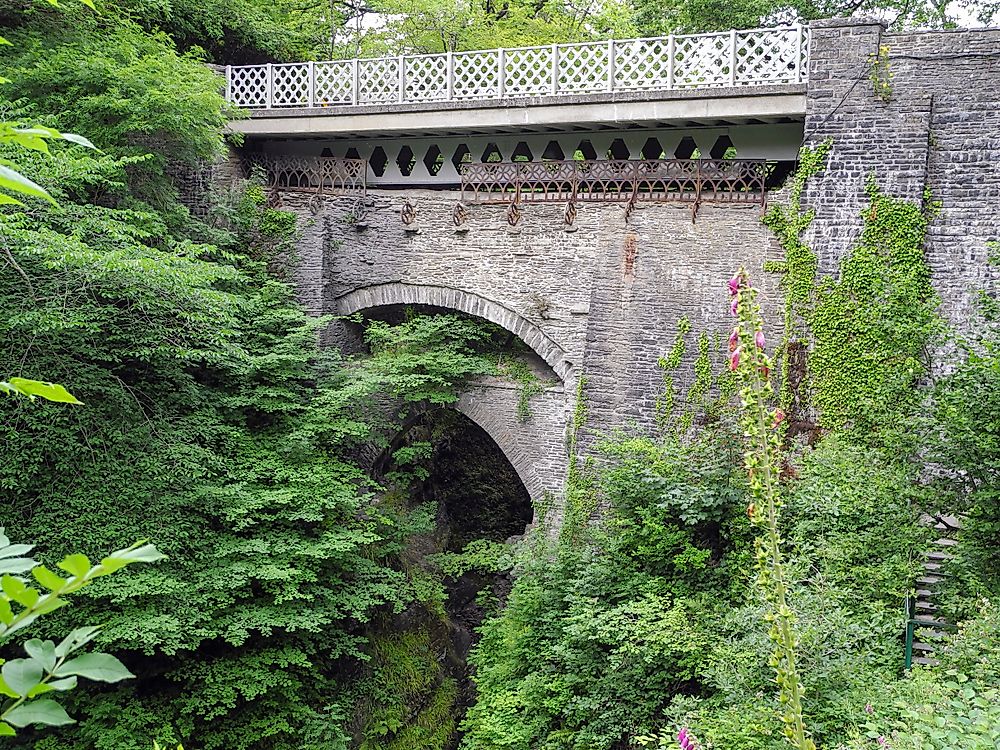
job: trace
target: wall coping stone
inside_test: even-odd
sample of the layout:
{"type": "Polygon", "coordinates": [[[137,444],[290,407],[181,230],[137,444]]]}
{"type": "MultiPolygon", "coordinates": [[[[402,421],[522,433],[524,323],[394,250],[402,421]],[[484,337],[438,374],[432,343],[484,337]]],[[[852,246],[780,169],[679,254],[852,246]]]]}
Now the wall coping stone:
{"type": "Polygon", "coordinates": [[[849,27],[878,26],[884,31],[888,28],[885,23],[877,19],[861,17],[856,18],[852,17],[838,17],[840,18],[821,19],[809,21],[809,29],[819,29],[849,27]]]}

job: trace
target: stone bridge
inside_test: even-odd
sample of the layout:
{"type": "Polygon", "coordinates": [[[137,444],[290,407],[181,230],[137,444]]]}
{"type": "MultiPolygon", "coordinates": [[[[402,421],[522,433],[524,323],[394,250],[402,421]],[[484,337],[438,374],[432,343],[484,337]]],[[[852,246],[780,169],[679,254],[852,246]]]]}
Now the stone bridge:
{"type": "MultiPolygon", "coordinates": [[[[887,190],[918,200],[927,188],[944,205],[930,230],[927,253],[946,316],[962,328],[971,316],[972,300],[988,278],[987,243],[997,239],[996,208],[1000,201],[1000,30],[887,34],[878,23],[842,19],[787,29],[554,47],[228,70],[229,95],[254,111],[232,127],[246,135],[244,157],[268,168],[273,199],[299,215],[301,232],[296,278],[301,299],[314,314],[351,314],[397,305],[423,305],[466,312],[492,321],[519,337],[543,362],[554,384],[532,401],[533,416],[524,424],[516,418],[517,390],[503,382],[481,383],[464,394],[456,407],[488,432],[507,456],[534,499],[561,492],[568,460],[568,430],[581,377],[588,415],[584,445],[613,429],[651,429],[664,380],[657,361],[673,343],[682,317],[719,342],[731,327],[724,281],[742,264],[760,287],[769,328],[778,340],[782,305],[776,277],[764,272],[764,263],[782,255],[759,218],[765,202],[781,199],[780,184],[801,144],[834,138],[830,169],[808,188],[807,201],[818,210],[808,238],[830,271],[859,233],[864,180],[871,172],[887,190]],[[869,71],[880,54],[893,72],[889,101],[874,92],[869,71]],[[510,60],[533,60],[535,88],[510,60]],[[591,78],[576,74],[589,65],[591,78]]],[[[330,343],[352,346],[351,326],[340,322],[330,332],[330,343]]]]}

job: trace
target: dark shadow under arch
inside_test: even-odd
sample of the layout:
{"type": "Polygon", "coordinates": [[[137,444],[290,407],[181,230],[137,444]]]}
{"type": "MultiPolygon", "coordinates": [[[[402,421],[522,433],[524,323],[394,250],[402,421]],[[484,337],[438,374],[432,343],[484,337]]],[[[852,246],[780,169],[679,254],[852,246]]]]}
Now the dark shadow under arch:
{"type": "Polygon", "coordinates": [[[394,457],[399,449],[417,440],[429,440],[433,445],[429,466],[431,474],[422,484],[426,497],[442,504],[439,510],[454,536],[447,545],[457,552],[472,539],[485,537],[498,541],[523,534],[527,526],[534,521],[531,493],[521,474],[492,434],[472,416],[468,415],[456,404],[415,410],[405,419],[393,438],[374,463],[373,474],[381,481],[396,467],[394,457]]]}

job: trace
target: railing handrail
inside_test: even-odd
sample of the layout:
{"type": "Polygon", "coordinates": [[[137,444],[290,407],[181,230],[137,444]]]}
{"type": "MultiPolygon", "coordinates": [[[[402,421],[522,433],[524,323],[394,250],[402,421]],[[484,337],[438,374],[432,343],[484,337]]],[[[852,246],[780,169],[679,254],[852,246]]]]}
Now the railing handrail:
{"type": "Polygon", "coordinates": [[[600,91],[639,91],[802,83],[807,77],[809,32],[806,26],[798,25],[703,33],[436,53],[404,53],[392,56],[226,67],[227,97],[238,105],[251,108],[302,107],[530,97],[600,91]],[[535,67],[519,65],[511,61],[528,55],[535,57],[535,67]],[[352,72],[337,77],[336,70],[352,72]],[[419,70],[409,67],[420,62],[419,70]]]}

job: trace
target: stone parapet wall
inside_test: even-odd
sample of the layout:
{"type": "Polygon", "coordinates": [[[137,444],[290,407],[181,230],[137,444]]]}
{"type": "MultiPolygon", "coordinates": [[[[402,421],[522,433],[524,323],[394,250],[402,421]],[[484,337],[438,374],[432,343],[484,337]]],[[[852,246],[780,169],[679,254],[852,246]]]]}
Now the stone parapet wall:
{"type": "MultiPolygon", "coordinates": [[[[987,243],[999,239],[1000,197],[1000,29],[887,34],[877,22],[824,21],[813,26],[805,136],[810,145],[832,137],[834,145],[828,170],[807,188],[806,203],[817,211],[808,239],[820,255],[822,270],[832,272],[860,233],[865,181],[872,174],[885,192],[915,201],[922,200],[925,190],[942,209],[929,228],[926,254],[941,301],[943,315],[962,333],[972,333],[976,293],[996,280],[996,273],[987,263],[987,243]],[[870,75],[872,60],[882,53],[888,64],[888,102],[878,97],[870,75]]],[[[936,367],[946,369],[947,350],[941,350],[936,367]]]]}

